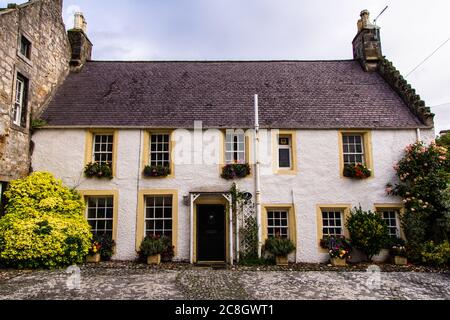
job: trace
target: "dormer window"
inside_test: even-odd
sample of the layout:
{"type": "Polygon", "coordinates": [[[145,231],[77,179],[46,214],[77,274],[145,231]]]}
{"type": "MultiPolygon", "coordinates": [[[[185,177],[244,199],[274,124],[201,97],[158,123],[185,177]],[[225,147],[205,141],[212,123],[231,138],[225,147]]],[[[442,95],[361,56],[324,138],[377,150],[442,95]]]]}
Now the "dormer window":
{"type": "Polygon", "coordinates": [[[20,40],[20,46],[19,51],[21,55],[29,60],[31,59],[31,42],[23,35],[21,35],[20,40]]]}

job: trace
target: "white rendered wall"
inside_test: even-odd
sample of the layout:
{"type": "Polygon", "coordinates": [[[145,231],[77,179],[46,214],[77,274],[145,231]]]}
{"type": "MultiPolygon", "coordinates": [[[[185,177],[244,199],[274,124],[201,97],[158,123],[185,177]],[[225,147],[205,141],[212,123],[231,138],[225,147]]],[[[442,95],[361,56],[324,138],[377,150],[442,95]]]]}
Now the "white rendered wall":
{"type": "MultiPolygon", "coordinates": [[[[374,178],[358,181],[341,177],[339,167],[338,134],[337,130],[297,130],[297,152],[298,174],[294,176],[284,175],[273,175],[271,165],[263,166],[261,180],[263,204],[291,204],[294,192],[297,230],[297,261],[312,262],[323,262],[327,260],[327,254],[319,252],[316,221],[316,204],[350,204],[354,206],[360,205],[366,210],[373,209],[375,203],[399,203],[400,200],[385,195],[385,184],[394,181],[395,173],[392,167],[401,158],[406,145],[416,142],[416,130],[373,130],[372,134],[374,178]]],[[[120,130],[118,135],[117,166],[116,177],[112,180],[86,179],[83,174],[85,150],[86,130],[41,129],[32,136],[35,146],[32,158],[33,171],[49,171],[66,184],[79,190],[119,190],[118,230],[115,260],[130,260],[136,257],[135,247],[137,199],[137,189],[178,189],[178,237],[177,260],[189,260],[189,206],[183,205],[183,196],[192,191],[228,191],[232,183],[221,179],[218,164],[175,165],[175,178],[153,179],[141,178],[140,153],[142,149],[143,131],[137,130],[120,130]]],[[[239,189],[254,193],[253,176],[237,181],[239,189]]],[[[422,139],[427,142],[434,138],[434,130],[422,131],[422,139]]],[[[211,135],[216,135],[216,141],[220,141],[218,132],[211,135]]],[[[200,142],[198,137],[194,144],[200,142]]]]}

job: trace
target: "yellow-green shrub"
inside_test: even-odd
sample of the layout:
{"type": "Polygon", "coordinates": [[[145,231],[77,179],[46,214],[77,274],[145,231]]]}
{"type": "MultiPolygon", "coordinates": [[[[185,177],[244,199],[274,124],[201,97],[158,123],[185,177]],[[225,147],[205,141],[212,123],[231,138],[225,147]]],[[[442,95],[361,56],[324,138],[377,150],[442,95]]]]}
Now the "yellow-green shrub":
{"type": "Polygon", "coordinates": [[[84,217],[84,204],[77,192],[71,190],[64,186],[60,180],[56,180],[50,173],[39,172],[35,173],[24,179],[13,181],[5,194],[8,199],[6,214],[0,221],[0,264],[12,267],[27,268],[50,268],[61,267],[73,264],[81,263],[88,252],[92,237],[89,225],[84,217]]]}

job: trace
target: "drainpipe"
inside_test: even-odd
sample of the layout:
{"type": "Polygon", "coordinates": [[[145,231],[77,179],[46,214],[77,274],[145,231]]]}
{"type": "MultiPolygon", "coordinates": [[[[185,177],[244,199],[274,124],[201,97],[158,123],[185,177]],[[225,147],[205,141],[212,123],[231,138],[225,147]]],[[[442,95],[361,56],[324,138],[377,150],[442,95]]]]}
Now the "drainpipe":
{"type": "Polygon", "coordinates": [[[261,197],[260,174],[260,170],[259,147],[259,111],[258,96],[259,95],[255,94],[255,152],[255,192],[256,212],[256,216],[258,232],[258,257],[261,257],[262,236],[261,223],[261,197]]]}
{"type": "Polygon", "coordinates": [[[421,136],[421,132],[420,128],[417,128],[416,130],[417,142],[418,142],[422,141],[421,136]]]}

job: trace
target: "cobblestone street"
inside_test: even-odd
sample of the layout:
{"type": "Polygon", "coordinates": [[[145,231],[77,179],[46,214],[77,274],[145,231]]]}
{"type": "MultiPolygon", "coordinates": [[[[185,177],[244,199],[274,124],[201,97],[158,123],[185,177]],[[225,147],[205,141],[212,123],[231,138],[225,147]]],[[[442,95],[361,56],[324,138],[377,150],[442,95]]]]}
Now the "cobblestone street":
{"type": "Polygon", "coordinates": [[[171,270],[144,268],[100,268],[82,267],[79,274],[77,270],[39,271],[14,271],[0,270],[0,300],[44,299],[74,299],[78,300],[95,299],[129,300],[134,299],[163,300],[198,299],[202,300],[215,299],[264,300],[291,300],[310,299],[314,300],[329,299],[339,300],[348,299],[443,299],[450,300],[450,273],[404,272],[385,272],[293,271],[256,271],[234,270],[214,270],[210,268],[187,267],[171,270]]]}

